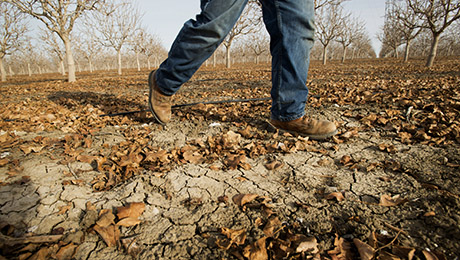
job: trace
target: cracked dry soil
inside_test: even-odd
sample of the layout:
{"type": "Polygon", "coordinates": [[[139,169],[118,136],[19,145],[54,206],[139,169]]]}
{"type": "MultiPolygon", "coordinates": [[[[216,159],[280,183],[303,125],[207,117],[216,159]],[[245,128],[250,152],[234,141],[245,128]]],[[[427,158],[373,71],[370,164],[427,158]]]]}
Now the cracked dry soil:
{"type": "MultiPolygon", "coordinates": [[[[110,247],[94,232],[89,231],[98,218],[86,208],[89,201],[98,210],[107,209],[112,210],[133,202],[143,202],[146,207],[137,226],[121,228],[121,237],[134,237],[140,249],[136,255],[136,259],[231,259],[235,256],[217,246],[216,241],[222,237],[221,228],[246,229],[249,244],[265,235],[255,222],[264,216],[258,208],[243,209],[230,200],[236,194],[255,194],[270,198],[273,209],[283,224],[302,234],[316,237],[323,259],[329,259],[327,252],[334,248],[335,233],[349,240],[356,238],[366,241],[372,231],[398,236],[399,244],[417,249],[415,259],[424,259],[420,251],[428,249],[440,251],[449,259],[457,259],[460,251],[459,140],[448,136],[447,141],[438,143],[417,139],[411,142],[403,141],[389,124],[369,123],[362,119],[371,114],[384,115],[392,104],[376,101],[353,103],[327,99],[328,87],[345,95],[354,87],[362,93],[383,86],[398,87],[421,68],[421,64],[412,64],[417,68],[398,75],[387,75],[390,69],[401,65],[395,61],[374,61],[342,65],[334,64],[324,68],[316,64],[311,68],[312,106],[307,107],[307,113],[336,120],[340,127],[339,138],[317,142],[279,133],[267,126],[269,103],[235,104],[192,107],[174,111],[174,120],[165,129],[151,122],[151,117],[94,118],[77,125],[76,114],[88,108],[88,102],[100,114],[133,109],[129,103],[104,105],[96,97],[76,94],[99,92],[92,86],[90,77],[79,87],[59,81],[51,87],[44,88],[41,81],[27,83],[28,93],[3,95],[7,103],[28,108],[33,102],[46,100],[49,107],[56,106],[54,120],[73,121],[72,130],[56,123],[50,125],[28,120],[3,122],[1,135],[13,134],[24,144],[45,136],[62,143],[69,134],[76,133],[87,122],[95,131],[85,136],[91,139],[91,146],[79,146],[80,154],[106,154],[114,147],[134,141],[130,133],[144,130],[146,144],[169,151],[182,148],[192,143],[229,132],[240,133],[234,150],[245,149],[255,141],[275,145],[276,149],[246,157],[247,167],[228,167],[223,157],[209,162],[192,163],[183,159],[165,168],[153,168],[140,165],[136,173],[101,191],[95,191],[94,178],[103,174],[94,163],[80,160],[63,160],[63,149],[60,145],[46,146],[42,151],[26,153],[16,146],[2,148],[2,158],[8,158],[8,163],[0,167],[0,221],[3,234],[13,237],[23,237],[55,234],[58,229],[62,235],[60,245],[72,244],[77,246],[68,259],[133,259],[122,247],[110,247]],[[405,203],[391,207],[380,205],[382,195],[399,196],[405,199],[405,203]],[[296,142],[304,143],[308,149],[287,150],[282,148],[296,142]],[[328,199],[326,195],[339,192],[344,195],[344,200],[328,199]],[[271,171],[266,165],[271,161],[281,162],[281,166],[271,171]],[[257,133],[252,137],[243,134],[248,124],[257,133]],[[53,93],[66,90],[75,94],[57,98],[53,93]],[[57,114],[65,109],[71,110],[62,120],[57,114]],[[21,169],[12,175],[13,163],[21,169]],[[342,82],[337,89],[335,82],[342,82]]],[[[178,95],[177,102],[199,100],[201,95],[208,99],[245,96],[243,89],[254,88],[253,94],[268,96],[269,76],[268,65],[229,70],[201,69],[178,95]]],[[[123,78],[113,77],[104,87],[118,98],[130,97],[141,108],[146,99],[143,74],[129,73],[123,78]],[[126,89],[117,89],[117,84],[131,86],[126,89]]],[[[32,246],[23,244],[1,249],[2,255],[16,259],[25,259],[51,243],[43,243],[32,246]]],[[[458,96],[459,73],[451,75],[443,66],[431,72],[458,96]]],[[[390,107],[403,115],[395,120],[404,121],[408,106],[390,107]]],[[[18,79],[17,85],[3,86],[13,89],[23,88],[18,79]]],[[[16,114],[26,113],[27,109],[17,109],[16,114]]],[[[452,64],[451,59],[441,64],[452,64]]],[[[413,109],[424,110],[422,105],[413,109]]],[[[4,115],[1,120],[13,117],[4,115]]]]}

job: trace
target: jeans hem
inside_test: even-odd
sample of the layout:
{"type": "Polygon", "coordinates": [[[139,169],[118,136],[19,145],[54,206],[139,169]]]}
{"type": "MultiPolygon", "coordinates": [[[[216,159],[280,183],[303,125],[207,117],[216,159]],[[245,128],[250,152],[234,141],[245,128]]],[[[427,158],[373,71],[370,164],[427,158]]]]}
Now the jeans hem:
{"type": "Polygon", "coordinates": [[[305,112],[303,112],[297,115],[288,117],[284,117],[280,116],[276,117],[272,115],[271,118],[273,120],[281,121],[282,122],[286,122],[298,119],[304,116],[305,114],[305,112]]]}

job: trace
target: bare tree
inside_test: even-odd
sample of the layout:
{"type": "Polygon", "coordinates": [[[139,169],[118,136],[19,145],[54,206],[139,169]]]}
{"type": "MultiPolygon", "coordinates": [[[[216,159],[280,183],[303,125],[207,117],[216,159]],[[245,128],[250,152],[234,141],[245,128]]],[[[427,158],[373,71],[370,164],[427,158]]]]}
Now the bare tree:
{"type": "Polygon", "coordinates": [[[113,2],[104,6],[104,7],[93,13],[89,23],[98,33],[99,42],[106,47],[113,48],[117,54],[118,74],[122,75],[122,57],[121,53],[124,46],[131,43],[134,35],[139,27],[141,21],[142,15],[138,8],[130,1],[124,0],[119,2],[113,2]]]}
{"type": "Polygon", "coordinates": [[[342,63],[345,62],[348,47],[365,33],[365,26],[364,22],[356,18],[354,18],[350,16],[346,16],[337,36],[337,37],[336,41],[340,43],[342,46],[343,50],[342,59],[342,63]]]}
{"type": "Polygon", "coordinates": [[[231,48],[232,44],[237,37],[248,34],[255,31],[260,29],[261,20],[262,14],[261,16],[261,11],[257,1],[250,1],[243,12],[239,19],[235,25],[231,30],[225,39],[223,44],[226,48],[226,64],[227,68],[231,68],[231,48]]]}
{"type": "Polygon", "coordinates": [[[23,12],[30,15],[43,23],[50,31],[55,33],[60,37],[64,44],[66,51],[66,56],[69,74],[68,77],[69,82],[72,82],[76,80],[75,73],[75,66],[72,51],[72,46],[70,36],[75,24],[75,22],[84,12],[96,9],[98,4],[99,4],[105,0],[65,0],[67,1],[59,0],[2,0],[14,5],[23,12]]]}
{"type": "Polygon", "coordinates": [[[2,82],[6,81],[6,73],[3,62],[5,56],[10,55],[16,51],[22,44],[28,30],[27,25],[24,21],[24,15],[21,14],[19,10],[0,1],[0,64],[1,80],[2,82]]]}
{"type": "Polygon", "coordinates": [[[75,39],[76,51],[80,53],[88,62],[89,71],[92,73],[94,70],[94,61],[101,52],[103,47],[98,41],[94,31],[92,27],[85,26],[79,31],[78,36],[74,37],[75,39]]]}
{"type": "Polygon", "coordinates": [[[396,29],[399,30],[399,34],[405,42],[405,49],[404,62],[407,62],[409,58],[409,54],[412,41],[416,38],[421,31],[422,27],[422,20],[415,13],[410,10],[406,2],[396,1],[392,0],[388,19],[390,19],[397,23],[396,29]]]}
{"type": "Polygon", "coordinates": [[[257,32],[259,33],[254,33],[249,36],[246,43],[246,46],[250,48],[255,56],[255,63],[259,65],[259,57],[263,54],[269,51],[269,43],[270,41],[268,36],[266,32],[262,31],[257,32]]]}
{"type": "Polygon", "coordinates": [[[377,37],[382,43],[382,48],[380,52],[380,57],[386,57],[391,54],[398,59],[399,55],[398,48],[402,45],[403,41],[403,37],[401,33],[402,30],[398,27],[402,26],[394,19],[387,19],[384,24],[382,32],[377,37]]]}
{"type": "Polygon", "coordinates": [[[317,9],[316,22],[317,29],[316,34],[317,34],[317,38],[323,47],[323,65],[327,64],[327,49],[330,43],[338,37],[343,26],[345,18],[349,15],[343,14],[343,8],[339,5],[333,5],[317,9]]]}
{"type": "Polygon", "coordinates": [[[151,58],[154,57],[154,65],[156,68],[159,64],[159,63],[163,56],[166,56],[166,52],[167,52],[162,45],[160,40],[156,35],[148,34],[147,34],[144,40],[145,40],[143,49],[143,53],[147,58],[148,69],[151,69],[151,58]]]}
{"type": "Polygon", "coordinates": [[[45,44],[44,48],[48,53],[52,53],[55,54],[59,61],[59,70],[63,76],[66,73],[64,64],[65,58],[65,50],[59,41],[54,33],[47,30],[42,30],[42,32],[40,38],[45,44]]]}
{"type": "Polygon", "coordinates": [[[426,66],[430,67],[433,65],[436,55],[440,37],[441,35],[452,23],[460,18],[460,1],[458,0],[405,0],[406,5],[409,7],[408,9],[424,21],[423,26],[431,31],[432,37],[430,52],[427,59],[426,66]]]}

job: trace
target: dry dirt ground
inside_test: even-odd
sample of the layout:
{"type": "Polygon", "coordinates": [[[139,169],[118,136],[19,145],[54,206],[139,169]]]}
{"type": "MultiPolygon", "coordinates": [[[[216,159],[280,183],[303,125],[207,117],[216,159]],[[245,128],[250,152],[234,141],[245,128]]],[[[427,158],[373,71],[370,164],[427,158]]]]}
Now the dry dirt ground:
{"type": "MultiPolygon", "coordinates": [[[[172,122],[165,127],[155,124],[148,113],[109,117],[104,114],[146,109],[148,90],[146,83],[148,72],[127,71],[122,77],[105,72],[80,74],[77,83],[68,83],[59,75],[16,77],[0,85],[0,259],[373,259],[460,259],[460,58],[441,59],[432,69],[423,68],[423,61],[412,61],[407,65],[395,60],[350,61],[345,64],[334,63],[324,66],[314,63],[310,69],[308,115],[335,120],[340,130],[338,136],[322,143],[276,131],[268,123],[270,102],[263,101],[182,107],[174,110],[172,122]]],[[[174,97],[175,104],[244,98],[269,97],[270,75],[269,65],[245,65],[233,69],[203,68],[174,97]]]]}

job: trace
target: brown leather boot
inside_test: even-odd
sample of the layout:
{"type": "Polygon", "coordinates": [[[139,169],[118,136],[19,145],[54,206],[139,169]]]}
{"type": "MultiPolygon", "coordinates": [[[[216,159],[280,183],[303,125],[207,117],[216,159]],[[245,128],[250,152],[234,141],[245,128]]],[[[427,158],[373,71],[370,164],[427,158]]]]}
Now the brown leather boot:
{"type": "Polygon", "coordinates": [[[170,121],[171,117],[171,96],[167,96],[162,93],[159,88],[156,82],[155,77],[155,71],[152,71],[149,75],[149,81],[148,79],[149,87],[149,108],[155,118],[160,124],[164,125],[170,121]]]}
{"type": "Polygon", "coordinates": [[[337,131],[335,124],[329,121],[323,120],[318,120],[312,119],[306,116],[300,118],[295,120],[285,122],[271,119],[270,122],[273,126],[277,128],[291,133],[309,137],[310,139],[319,140],[325,139],[334,135],[338,132],[337,131]]]}

